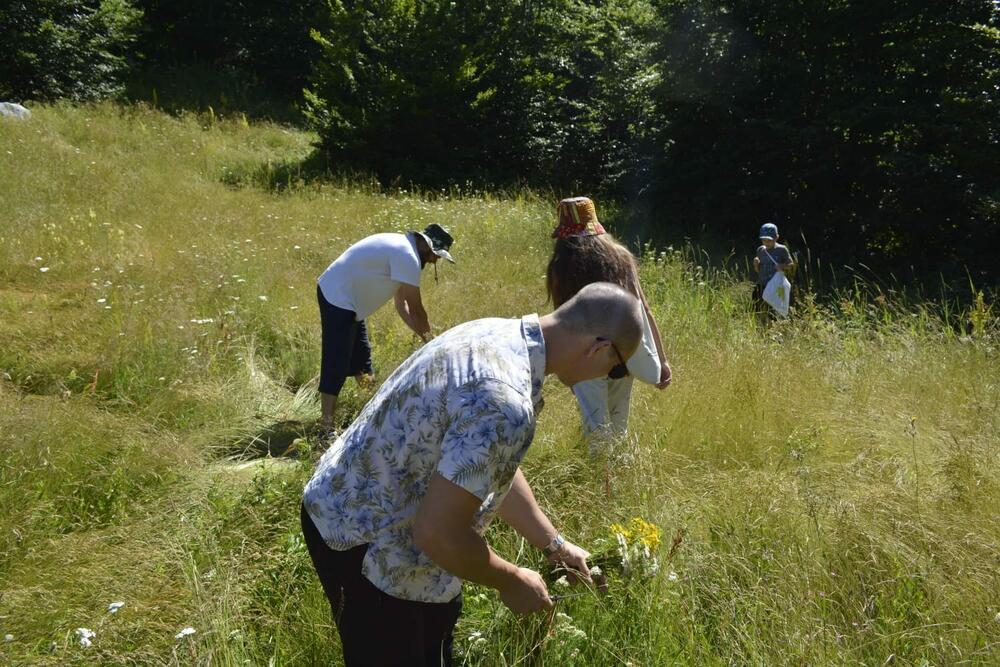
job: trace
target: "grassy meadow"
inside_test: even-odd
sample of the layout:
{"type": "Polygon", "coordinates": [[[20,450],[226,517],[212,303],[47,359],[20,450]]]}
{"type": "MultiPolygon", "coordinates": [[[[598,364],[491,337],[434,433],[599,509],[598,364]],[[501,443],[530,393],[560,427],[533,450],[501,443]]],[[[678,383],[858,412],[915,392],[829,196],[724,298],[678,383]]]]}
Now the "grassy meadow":
{"type": "MultiPolygon", "coordinates": [[[[369,233],[441,223],[454,232],[457,264],[424,271],[425,304],[438,331],[472,318],[546,311],[543,277],[556,196],[383,192],[364,183],[306,183],[290,168],[309,154],[311,135],[282,127],[203,115],[173,117],[144,107],[38,107],[28,122],[0,122],[0,637],[0,665],[336,665],[340,655],[327,604],[298,531],[298,498],[323,447],[308,432],[319,411],[314,390],[320,353],[314,279],[347,244],[369,233]],[[77,627],[95,631],[91,647],[80,646],[77,627]]],[[[988,303],[957,312],[938,304],[906,304],[872,290],[847,291],[840,299],[801,298],[796,318],[764,327],[749,312],[749,283],[696,263],[679,248],[645,252],[641,273],[675,371],[675,383],[662,393],[643,385],[634,393],[631,436],[599,461],[587,458],[572,394],[552,378],[525,471],[540,501],[566,535],[585,547],[609,536],[609,524],[641,516],[661,527],[660,568],[651,578],[613,579],[609,592],[559,601],[557,617],[513,618],[490,590],[468,585],[455,644],[465,665],[935,665],[1000,664],[1000,332],[988,303]]],[[[376,367],[382,378],[417,347],[388,305],[369,320],[376,367]]],[[[502,555],[528,566],[541,564],[535,552],[497,523],[488,537],[502,555]]],[[[344,415],[354,414],[372,392],[350,382],[340,400],[344,415]]]]}

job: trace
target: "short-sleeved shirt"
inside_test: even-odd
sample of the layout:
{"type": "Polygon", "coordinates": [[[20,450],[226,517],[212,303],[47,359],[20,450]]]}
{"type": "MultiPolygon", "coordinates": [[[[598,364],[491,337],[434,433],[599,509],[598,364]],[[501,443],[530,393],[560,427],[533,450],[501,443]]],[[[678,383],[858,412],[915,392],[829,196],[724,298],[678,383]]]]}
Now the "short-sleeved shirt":
{"type": "Polygon", "coordinates": [[[319,277],[317,281],[325,299],[334,306],[354,312],[358,321],[364,320],[393,296],[402,283],[420,287],[421,263],[413,234],[389,233],[379,233],[365,238],[352,245],[332,263],[319,277]]]}
{"type": "Polygon", "coordinates": [[[764,245],[760,245],[757,250],[756,256],[760,261],[760,268],[757,282],[761,285],[766,285],[776,272],[776,264],[784,264],[791,261],[790,254],[786,246],[776,243],[773,249],[767,249],[764,245]]]}
{"type": "Polygon", "coordinates": [[[389,377],[353,423],[324,454],[304,492],[303,504],[327,544],[336,551],[369,544],[361,571],[377,588],[394,597],[425,602],[448,602],[461,592],[461,579],[438,566],[413,543],[412,523],[434,473],[438,473],[482,501],[472,524],[481,533],[494,516],[510,488],[515,473],[533,438],[545,371],[545,345],[537,315],[517,319],[484,319],[465,323],[442,334],[414,353],[389,377]]]}

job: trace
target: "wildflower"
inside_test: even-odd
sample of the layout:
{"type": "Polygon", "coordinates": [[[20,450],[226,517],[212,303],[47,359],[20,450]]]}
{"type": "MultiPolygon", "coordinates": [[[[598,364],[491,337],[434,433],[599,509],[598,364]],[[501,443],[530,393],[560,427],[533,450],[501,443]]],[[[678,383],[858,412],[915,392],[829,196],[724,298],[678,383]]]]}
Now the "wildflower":
{"type": "Polygon", "coordinates": [[[268,297],[265,295],[259,295],[258,298],[259,300],[264,302],[268,301],[268,297]]]}
{"type": "Polygon", "coordinates": [[[679,578],[676,572],[672,571],[670,571],[667,575],[667,579],[672,582],[676,582],[679,578]]]}
{"type": "Polygon", "coordinates": [[[108,612],[113,614],[118,612],[117,611],[123,607],[125,603],[120,601],[116,601],[118,602],[113,602],[109,604],[108,608],[108,612]]]}
{"type": "Polygon", "coordinates": [[[40,272],[45,273],[49,271],[49,267],[40,267],[39,270],[40,272]]]}
{"type": "Polygon", "coordinates": [[[4,636],[4,641],[7,642],[12,642],[14,639],[14,635],[9,633],[4,636]]]}
{"type": "Polygon", "coordinates": [[[638,517],[636,517],[631,520],[629,525],[632,530],[641,543],[650,550],[655,550],[659,545],[661,538],[661,531],[657,526],[646,521],[638,517]]]}
{"type": "Polygon", "coordinates": [[[97,634],[91,629],[81,627],[76,629],[76,633],[79,638],[80,646],[86,648],[92,645],[92,640],[97,634]]]}
{"type": "Polygon", "coordinates": [[[553,583],[556,588],[564,589],[569,588],[569,583],[565,575],[560,577],[553,583]]]}
{"type": "Polygon", "coordinates": [[[196,630],[192,627],[185,627],[179,632],[175,635],[175,639],[180,640],[196,633],[196,630]]]}
{"type": "Polygon", "coordinates": [[[106,298],[100,298],[96,300],[96,303],[101,304],[107,303],[106,302],[106,298]]]}
{"type": "Polygon", "coordinates": [[[590,572],[591,577],[598,577],[603,575],[603,571],[600,567],[595,565],[596,566],[591,567],[590,572]]]}

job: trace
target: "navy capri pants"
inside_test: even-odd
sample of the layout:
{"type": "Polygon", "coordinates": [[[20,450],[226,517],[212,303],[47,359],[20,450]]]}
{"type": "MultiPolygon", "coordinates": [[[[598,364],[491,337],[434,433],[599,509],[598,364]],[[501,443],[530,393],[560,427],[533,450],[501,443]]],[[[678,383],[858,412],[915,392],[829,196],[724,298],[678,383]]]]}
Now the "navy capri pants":
{"type": "Polygon", "coordinates": [[[371,350],[364,321],[356,321],[355,312],[340,308],[328,302],[323,295],[321,289],[317,285],[317,296],[320,312],[322,332],[321,365],[319,391],[326,394],[338,395],[348,377],[363,374],[373,374],[371,350]]]}

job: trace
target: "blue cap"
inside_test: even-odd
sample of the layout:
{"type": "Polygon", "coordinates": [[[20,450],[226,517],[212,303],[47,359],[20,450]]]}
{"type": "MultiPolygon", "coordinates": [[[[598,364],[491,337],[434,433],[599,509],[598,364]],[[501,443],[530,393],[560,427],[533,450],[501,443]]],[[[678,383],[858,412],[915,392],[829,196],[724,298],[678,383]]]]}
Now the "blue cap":
{"type": "Polygon", "coordinates": [[[775,240],[778,238],[778,229],[776,225],[772,223],[766,223],[760,227],[759,234],[759,239],[766,239],[764,238],[775,240]]]}

